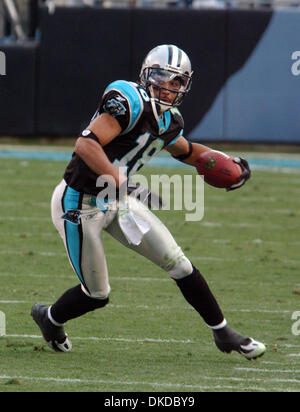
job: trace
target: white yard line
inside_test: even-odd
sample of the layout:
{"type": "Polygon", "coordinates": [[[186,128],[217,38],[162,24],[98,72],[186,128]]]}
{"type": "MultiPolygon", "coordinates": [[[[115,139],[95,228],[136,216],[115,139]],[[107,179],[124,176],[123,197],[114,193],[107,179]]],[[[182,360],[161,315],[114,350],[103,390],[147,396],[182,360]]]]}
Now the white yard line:
{"type": "MultiPolygon", "coordinates": [[[[36,274],[26,273],[4,272],[0,272],[1,277],[20,277],[29,278],[68,279],[77,279],[76,274],[65,275],[67,274],[36,274]]],[[[145,282],[149,282],[151,283],[156,282],[169,283],[173,280],[166,275],[161,277],[143,276],[139,277],[127,276],[109,276],[110,281],[122,281],[145,282]]],[[[263,282],[264,287],[270,286],[290,287],[290,284],[284,280],[282,282],[266,281],[263,282]]],[[[282,311],[278,310],[258,309],[256,310],[258,311],[274,313],[290,313],[294,310],[284,310],[282,311]]],[[[244,285],[249,286],[249,282],[245,280],[245,281],[236,280],[234,283],[235,285],[244,286],[244,285]]],[[[211,277],[213,276],[217,277],[218,275],[212,273],[210,276],[210,283],[212,284],[219,283],[218,279],[212,280],[211,277]]],[[[232,274],[221,273],[224,278],[232,275],[232,274]]],[[[249,311],[251,312],[254,310],[248,309],[242,310],[245,312],[249,311]]],[[[300,284],[296,284],[295,287],[300,286],[300,284]]]]}
{"type": "Polygon", "coordinates": [[[295,370],[291,369],[287,370],[279,369],[264,369],[248,368],[244,368],[240,367],[242,368],[235,368],[235,370],[243,372],[247,372],[262,373],[276,373],[274,374],[281,373],[295,373],[299,374],[300,372],[300,370],[295,370]]]}
{"type": "MultiPolygon", "coordinates": [[[[216,257],[196,256],[189,256],[189,257],[193,262],[193,260],[198,261],[196,260],[203,261],[223,262],[235,262],[240,263],[241,259],[245,262],[258,262],[258,258],[240,258],[242,257],[236,258],[222,258],[216,257]]],[[[280,260],[279,261],[284,264],[300,265],[300,260],[284,259],[280,260]]]]}
{"type": "MultiPolygon", "coordinates": [[[[136,339],[128,338],[122,338],[102,337],[72,337],[72,340],[91,341],[101,342],[102,341],[113,341],[117,342],[138,343],[175,343],[192,344],[197,343],[187,339],[188,340],[166,339],[162,339],[146,338],[148,337],[142,338],[134,338],[136,339]]],[[[2,337],[20,338],[41,339],[42,339],[42,336],[38,335],[31,335],[9,334],[2,337]]]]}
{"type": "MultiPolygon", "coordinates": [[[[225,312],[232,313],[261,313],[282,314],[286,314],[290,315],[294,312],[291,310],[267,310],[258,308],[256,309],[229,309],[225,312]]],[[[194,311],[190,306],[182,307],[181,308],[169,306],[142,305],[138,305],[134,307],[137,309],[152,310],[150,311],[156,310],[161,312],[164,311],[172,311],[176,310],[185,311],[189,310],[190,311],[194,311]]],[[[31,301],[15,300],[0,300],[0,304],[27,304],[29,305],[34,303],[31,301]]],[[[129,309],[132,307],[128,305],[116,304],[109,304],[108,308],[115,309],[129,309]]],[[[50,302],[43,302],[46,304],[50,304],[50,302]]]]}
{"type": "Polygon", "coordinates": [[[66,255],[66,253],[51,252],[42,251],[38,252],[36,251],[26,251],[8,250],[0,250],[0,255],[16,255],[23,256],[29,254],[42,256],[55,257],[62,256],[60,257],[65,257],[66,255]]]}
{"type": "Polygon", "coordinates": [[[280,344],[281,347],[288,348],[299,348],[300,350],[300,345],[290,344],[280,344]]]}
{"type": "MultiPolygon", "coordinates": [[[[277,241],[265,240],[258,238],[257,239],[239,240],[239,244],[248,244],[250,243],[268,245],[273,245],[298,246],[300,245],[300,241],[277,241]]],[[[18,237],[34,237],[38,236],[53,237],[58,237],[58,233],[54,231],[52,232],[44,232],[41,234],[38,232],[32,232],[24,231],[22,232],[10,232],[8,235],[18,237]]],[[[206,238],[205,241],[207,242],[211,242],[216,244],[220,243],[221,244],[230,244],[234,242],[232,238],[224,239],[206,238]]],[[[194,236],[190,237],[186,236],[175,236],[177,242],[190,241],[197,240],[200,238],[194,236]]],[[[7,232],[0,232],[0,236],[7,237],[7,232]]]]}
{"type": "Polygon", "coordinates": [[[24,202],[18,201],[13,201],[15,202],[9,201],[0,201],[0,206],[7,207],[21,207],[28,206],[36,208],[49,208],[50,211],[50,200],[49,203],[45,202],[39,202],[29,201],[31,202],[25,201],[24,202]]]}
{"type": "MultiPolygon", "coordinates": [[[[53,252],[43,251],[31,251],[33,250],[28,251],[6,250],[0,250],[0,255],[16,255],[23,256],[28,254],[51,257],[62,257],[66,256],[66,253],[53,252]]],[[[193,261],[201,261],[224,262],[240,262],[240,258],[224,258],[208,256],[188,256],[193,261]]],[[[284,264],[300,265],[300,260],[283,259],[283,260],[279,261],[284,264]]],[[[258,258],[246,258],[242,260],[245,262],[256,262],[258,258]]],[[[119,254],[107,254],[106,256],[109,258],[116,258],[120,256],[119,254]]]]}
{"type": "Polygon", "coordinates": [[[49,222],[49,223],[51,222],[51,218],[49,217],[36,217],[18,216],[0,216],[0,220],[3,221],[30,221],[28,222],[34,221],[49,222]]]}
{"type": "Polygon", "coordinates": [[[0,300],[0,304],[13,304],[28,303],[28,302],[21,300],[0,300]]]}

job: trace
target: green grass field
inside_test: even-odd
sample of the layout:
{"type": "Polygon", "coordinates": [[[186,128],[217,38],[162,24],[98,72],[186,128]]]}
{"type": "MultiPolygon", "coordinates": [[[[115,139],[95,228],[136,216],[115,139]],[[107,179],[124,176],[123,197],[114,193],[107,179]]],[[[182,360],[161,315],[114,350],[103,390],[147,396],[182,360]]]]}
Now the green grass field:
{"type": "MultiPolygon", "coordinates": [[[[30,307],[37,302],[51,304],[68,288],[78,283],[67,260],[63,245],[51,222],[50,213],[50,200],[53,189],[61,179],[66,163],[36,160],[0,159],[0,214],[0,310],[6,314],[6,336],[0,338],[0,392],[39,391],[199,392],[206,391],[300,391],[300,337],[292,333],[292,313],[300,310],[299,245],[300,208],[298,200],[300,195],[299,174],[254,172],[251,180],[243,189],[229,193],[205,185],[205,216],[201,222],[184,222],[184,211],[163,211],[155,212],[169,228],[187,255],[200,270],[213,290],[231,327],[266,343],[268,349],[265,356],[251,363],[236,353],[227,356],[216,349],[210,331],[199,316],[184,300],[174,282],[160,269],[104,234],[112,290],[110,304],[106,308],[88,314],[67,324],[66,330],[73,343],[73,351],[66,354],[52,352],[40,337],[40,332],[30,316],[30,307]]],[[[145,168],[145,174],[194,173],[192,169],[165,169],[145,168]]]]}

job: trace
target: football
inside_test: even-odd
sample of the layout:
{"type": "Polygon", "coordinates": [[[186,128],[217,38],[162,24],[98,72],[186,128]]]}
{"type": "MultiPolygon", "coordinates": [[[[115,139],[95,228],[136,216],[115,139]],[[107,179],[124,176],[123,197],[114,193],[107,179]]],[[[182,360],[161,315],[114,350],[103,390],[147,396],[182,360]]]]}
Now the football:
{"type": "Polygon", "coordinates": [[[224,153],[217,151],[208,151],[201,154],[198,159],[196,167],[199,175],[203,175],[205,182],[212,186],[220,188],[228,188],[240,181],[242,170],[239,164],[235,163],[233,158],[229,156],[224,153]]]}

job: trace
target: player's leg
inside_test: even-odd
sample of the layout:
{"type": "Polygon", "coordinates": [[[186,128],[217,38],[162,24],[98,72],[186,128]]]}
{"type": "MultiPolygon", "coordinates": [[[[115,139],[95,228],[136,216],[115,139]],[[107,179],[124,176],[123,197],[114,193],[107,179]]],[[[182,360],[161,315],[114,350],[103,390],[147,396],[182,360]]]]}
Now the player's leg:
{"type": "Polygon", "coordinates": [[[184,254],[165,225],[147,208],[139,202],[132,198],[130,206],[133,212],[146,221],[150,222],[151,227],[150,231],[146,233],[140,245],[129,244],[118,223],[117,216],[106,230],[115,238],[127,247],[142,255],[169,273],[171,277],[176,283],[187,302],[198,312],[208,326],[212,329],[216,344],[219,349],[226,352],[236,350],[248,358],[254,358],[263,354],[265,350],[264,345],[257,342],[250,338],[245,337],[232,330],[228,325],[219,306],[206,281],[199,271],[184,254]]]}
{"type": "Polygon", "coordinates": [[[130,207],[134,214],[150,223],[151,228],[149,232],[145,234],[139,246],[129,244],[120,227],[117,216],[106,229],[106,231],[124,245],[142,255],[169,273],[170,277],[175,280],[186,300],[197,310],[204,320],[210,326],[215,326],[220,324],[225,320],[219,307],[204,278],[185,255],[182,250],[178,245],[169,231],[166,227],[148,208],[134,198],[130,198],[130,207]]]}
{"type": "Polygon", "coordinates": [[[35,305],[32,309],[32,316],[40,328],[46,341],[54,350],[67,351],[71,350],[71,345],[64,331],[63,324],[69,320],[81,316],[90,311],[103,307],[107,304],[110,290],[107,268],[101,237],[102,228],[107,219],[112,219],[109,212],[106,216],[99,210],[85,203],[85,199],[77,192],[69,188],[63,182],[55,189],[52,199],[51,208],[53,221],[63,240],[68,254],[69,260],[80,281],[79,285],[69,289],[49,308],[44,305],[35,305]],[[61,218],[65,214],[65,219],[61,218]]]}

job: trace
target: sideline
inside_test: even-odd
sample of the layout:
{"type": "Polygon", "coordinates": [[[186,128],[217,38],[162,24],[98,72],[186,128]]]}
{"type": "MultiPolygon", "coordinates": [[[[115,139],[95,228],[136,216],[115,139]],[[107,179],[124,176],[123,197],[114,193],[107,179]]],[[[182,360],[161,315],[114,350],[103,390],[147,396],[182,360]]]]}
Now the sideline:
{"type": "MultiPolygon", "coordinates": [[[[72,154],[72,149],[67,147],[39,146],[30,146],[18,145],[14,146],[10,145],[0,145],[0,158],[15,159],[44,160],[68,162],[71,158],[72,154]]],[[[243,152],[242,155],[247,158],[248,161],[253,170],[262,170],[278,172],[293,172],[300,173],[299,168],[300,170],[300,154],[280,153],[265,153],[243,152]]],[[[191,167],[173,159],[170,155],[161,154],[150,160],[149,166],[170,167],[191,167]]],[[[228,152],[233,156],[237,156],[238,152],[228,152]]]]}

